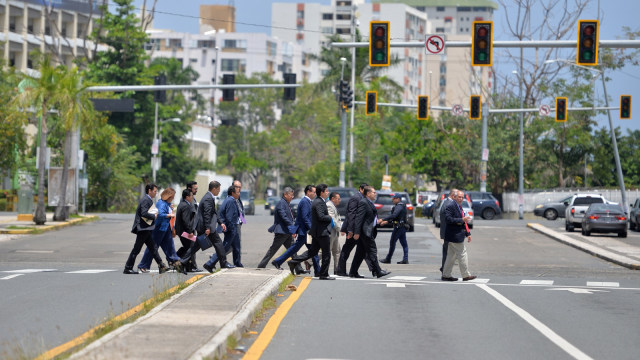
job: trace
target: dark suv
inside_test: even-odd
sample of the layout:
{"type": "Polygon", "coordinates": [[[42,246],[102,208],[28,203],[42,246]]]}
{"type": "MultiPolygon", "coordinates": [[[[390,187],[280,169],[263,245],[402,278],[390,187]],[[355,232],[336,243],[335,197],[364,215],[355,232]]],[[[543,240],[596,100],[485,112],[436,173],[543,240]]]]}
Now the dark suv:
{"type": "MultiPolygon", "coordinates": [[[[378,218],[383,218],[390,215],[391,211],[394,206],[392,201],[394,194],[398,193],[402,195],[401,203],[402,202],[406,204],[407,212],[406,218],[410,228],[408,229],[409,233],[414,231],[414,208],[410,200],[410,196],[405,192],[392,192],[380,190],[377,193],[377,197],[374,203],[378,212],[378,218]]],[[[390,223],[389,223],[382,227],[385,228],[390,228],[394,226],[390,223]]]]}
{"type": "Polygon", "coordinates": [[[467,192],[472,202],[472,207],[476,216],[479,215],[484,219],[491,220],[496,216],[501,214],[501,211],[498,200],[490,193],[486,192],[474,191],[467,192]]]}

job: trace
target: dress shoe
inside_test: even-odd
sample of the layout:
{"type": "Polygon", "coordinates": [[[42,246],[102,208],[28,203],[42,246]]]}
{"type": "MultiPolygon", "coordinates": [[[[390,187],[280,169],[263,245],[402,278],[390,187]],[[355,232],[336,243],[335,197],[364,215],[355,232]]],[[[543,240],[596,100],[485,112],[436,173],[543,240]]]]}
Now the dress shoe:
{"type": "Polygon", "coordinates": [[[390,259],[386,258],[381,260],[378,262],[386,264],[390,264],[390,259]]]}
{"type": "Polygon", "coordinates": [[[280,270],[284,270],[275,260],[270,263],[277,269],[280,270]]]}
{"type": "Polygon", "coordinates": [[[123,272],[123,274],[139,274],[139,272],[132,269],[125,269],[123,272]]]}
{"type": "Polygon", "coordinates": [[[398,261],[397,264],[409,264],[408,260],[401,260],[403,261],[398,261]]]}
{"type": "Polygon", "coordinates": [[[162,274],[168,271],[169,271],[169,267],[163,264],[161,264],[163,265],[159,267],[159,274],[162,274]]]}
{"type": "Polygon", "coordinates": [[[226,268],[228,269],[233,268],[237,267],[229,263],[225,263],[227,264],[221,265],[221,268],[226,268]]]}
{"type": "Polygon", "coordinates": [[[352,274],[348,276],[351,278],[364,278],[366,277],[362,275],[355,273],[357,274],[352,274]]]}
{"type": "Polygon", "coordinates": [[[287,263],[289,267],[290,271],[292,275],[296,275],[295,272],[295,270],[296,264],[295,264],[290,261],[287,262],[287,263]]]}
{"type": "Polygon", "coordinates": [[[457,281],[458,279],[459,278],[451,277],[446,277],[442,276],[441,279],[443,281],[457,281]]]}
{"type": "Polygon", "coordinates": [[[335,275],[339,276],[348,277],[349,275],[345,272],[336,272],[335,275]]]}
{"type": "Polygon", "coordinates": [[[193,267],[187,271],[197,273],[204,271],[203,270],[196,267],[193,267]]]}
{"type": "Polygon", "coordinates": [[[469,281],[477,278],[477,276],[476,276],[470,275],[472,276],[465,277],[464,276],[463,281],[469,281]]]}
{"type": "Polygon", "coordinates": [[[381,270],[381,271],[376,273],[376,277],[379,278],[383,277],[390,274],[391,272],[392,271],[381,270]]]}
{"type": "Polygon", "coordinates": [[[214,268],[209,265],[205,263],[203,266],[203,268],[209,272],[209,273],[213,273],[214,272],[214,268]]]}
{"type": "Polygon", "coordinates": [[[328,276],[320,276],[319,279],[322,280],[335,280],[335,278],[328,276]]]}
{"type": "Polygon", "coordinates": [[[312,272],[309,270],[296,270],[296,274],[298,275],[309,274],[312,272]]]}
{"type": "Polygon", "coordinates": [[[235,264],[235,267],[244,268],[244,265],[241,263],[237,264],[235,264]]]}

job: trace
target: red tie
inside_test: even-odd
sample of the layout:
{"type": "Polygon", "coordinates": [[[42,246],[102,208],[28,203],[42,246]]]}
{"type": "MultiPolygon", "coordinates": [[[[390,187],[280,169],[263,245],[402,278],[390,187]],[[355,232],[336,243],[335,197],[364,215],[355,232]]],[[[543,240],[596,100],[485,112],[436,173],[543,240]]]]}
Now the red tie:
{"type": "MultiPolygon", "coordinates": [[[[465,221],[464,223],[467,233],[470,233],[468,225],[465,221]]],[[[461,212],[463,219],[464,217],[464,213],[460,205],[459,204],[459,208],[461,212]]]]}

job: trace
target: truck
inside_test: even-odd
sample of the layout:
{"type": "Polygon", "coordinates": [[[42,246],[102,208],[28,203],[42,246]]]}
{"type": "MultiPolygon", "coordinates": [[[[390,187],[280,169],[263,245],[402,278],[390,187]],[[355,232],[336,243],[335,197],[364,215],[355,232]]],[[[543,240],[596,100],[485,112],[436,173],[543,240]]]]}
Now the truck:
{"type": "Polygon", "coordinates": [[[576,227],[582,227],[582,219],[586,211],[592,203],[613,203],[606,200],[603,196],[596,194],[574,194],[569,200],[564,202],[566,206],[565,213],[565,230],[572,233],[576,227]]]}

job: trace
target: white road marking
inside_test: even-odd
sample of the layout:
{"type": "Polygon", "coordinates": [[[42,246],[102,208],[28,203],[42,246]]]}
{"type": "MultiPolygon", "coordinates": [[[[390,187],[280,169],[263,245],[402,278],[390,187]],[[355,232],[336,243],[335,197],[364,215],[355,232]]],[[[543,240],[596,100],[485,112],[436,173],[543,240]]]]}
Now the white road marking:
{"type": "Polygon", "coordinates": [[[36,253],[40,254],[47,253],[52,253],[55,251],[51,250],[17,250],[14,252],[19,253],[36,253]]]}
{"type": "Polygon", "coordinates": [[[523,280],[519,283],[522,285],[553,285],[554,281],[552,280],[523,280]]]}
{"type": "Polygon", "coordinates": [[[21,270],[15,270],[3,271],[1,272],[12,273],[19,273],[24,274],[29,273],[48,272],[57,271],[57,269],[23,269],[21,270]]]}
{"type": "Polygon", "coordinates": [[[419,281],[425,279],[426,279],[426,277],[414,276],[395,276],[387,278],[387,280],[392,280],[411,281],[419,281]]]}
{"type": "Polygon", "coordinates": [[[387,282],[386,287],[397,288],[406,288],[405,283],[388,283],[387,282]]]}
{"type": "Polygon", "coordinates": [[[1,278],[0,279],[1,280],[7,280],[20,276],[25,275],[23,274],[13,274],[15,275],[11,275],[1,278]]]}
{"type": "Polygon", "coordinates": [[[80,270],[76,271],[66,272],[64,273],[71,274],[94,274],[108,272],[112,272],[117,270],[94,269],[88,269],[86,270],[80,270]]]}
{"type": "Polygon", "coordinates": [[[582,360],[592,359],[592,358],[567,341],[541,322],[524,310],[516,305],[497,291],[484,284],[477,284],[477,286],[492,296],[506,307],[511,310],[532,326],[555,344],[574,358],[582,360]]]}
{"type": "Polygon", "coordinates": [[[618,287],[620,286],[618,282],[587,282],[587,286],[590,287],[618,287]]]}
{"type": "Polygon", "coordinates": [[[567,291],[571,292],[575,294],[592,294],[595,292],[607,292],[609,291],[592,289],[574,288],[554,288],[552,289],[546,289],[544,290],[561,291],[567,291]]]}
{"type": "Polygon", "coordinates": [[[471,280],[470,280],[466,282],[473,283],[478,283],[485,284],[489,282],[491,280],[489,279],[478,278],[471,280]]]}

